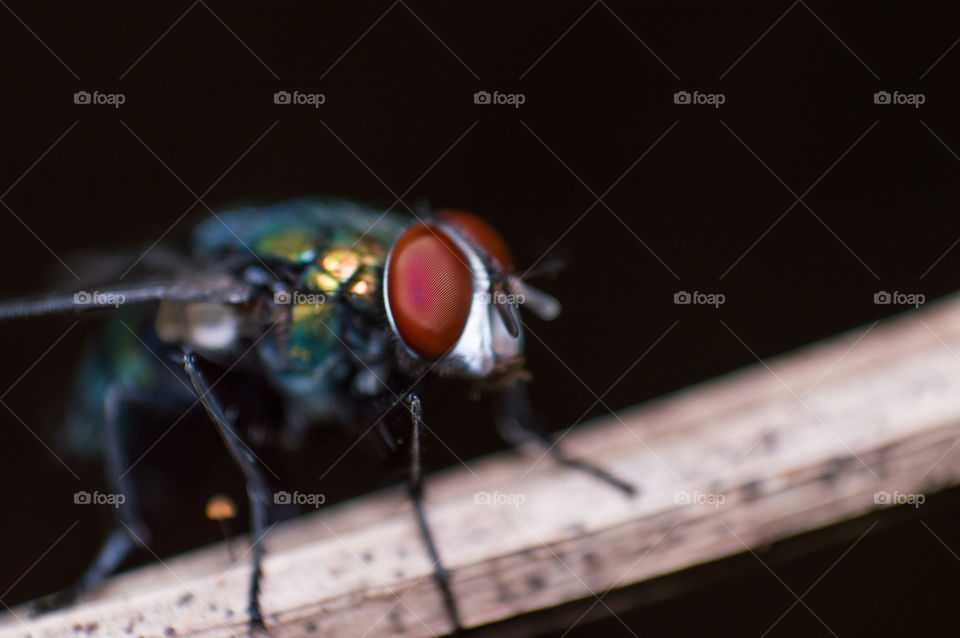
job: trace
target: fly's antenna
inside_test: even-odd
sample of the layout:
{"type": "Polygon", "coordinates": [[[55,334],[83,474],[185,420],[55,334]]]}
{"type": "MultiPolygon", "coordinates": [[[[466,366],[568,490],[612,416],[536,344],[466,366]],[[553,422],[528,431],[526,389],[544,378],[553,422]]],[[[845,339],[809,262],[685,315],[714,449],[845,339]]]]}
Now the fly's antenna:
{"type": "Polygon", "coordinates": [[[555,319],[560,313],[563,308],[557,299],[529,284],[529,280],[547,276],[553,278],[563,269],[565,263],[562,258],[552,257],[547,259],[538,260],[534,265],[527,269],[519,276],[510,276],[510,288],[518,297],[522,299],[522,303],[541,319],[548,321],[555,319]]]}
{"type": "MultiPolygon", "coordinates": [[[[560,302],[552,296],[530,285],[521,277],[528,277],[535,269],[528,269],[524,274],[519,276],[504,269],[495,259],[485,254],[483,258],[488,271],[492,273],[491,291],[491,299],[504,321],[506,327],[512,336],[518,335],[518,328],[508,310],[508,305],[524,306],[543,320],[550,321],[558,317],[562,309],[560,302]],[[506,296],[505,292],[511,293],[512,299],[506,296]]],[[[556,272],[563,263],[558,260],[549,260],[544,263],[542,270],[538,268],[534,275],[545,273],[556,272]]]]}
{"type": "Polygon", "coordinates": [[[562,309],[560,302],[552,296],[536,288],[517,277],[511,277],[511,288],[518,297],[522,305],[530,310],[543,320],[550,321],[558,317],[562,309]]]}
{"type": "Polygon", "coordinates": [[[492,301],[501,318],[505,327],[510,335],[515,338],[519,335],[519,327],[513,315],[509,309],[513,302],[507,301],[503,285],[496,281],[492,286],[492,301]]]}

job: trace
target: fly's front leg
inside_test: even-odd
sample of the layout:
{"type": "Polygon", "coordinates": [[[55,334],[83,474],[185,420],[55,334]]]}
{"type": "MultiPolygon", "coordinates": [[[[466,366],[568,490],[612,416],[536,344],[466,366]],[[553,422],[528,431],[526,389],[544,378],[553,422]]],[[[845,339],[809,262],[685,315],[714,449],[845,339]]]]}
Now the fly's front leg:
{"type": "Polygon", "coordinates": [[[545,432],[539,428],[532,418],[526,389],[523,382],[518,381],[497,390],[498,413],[497,422],[499,432],[502,438],[517,447],[529,442],[534,442],[543,447],[558,463],[576,470],[585,472],[611,485],[629,496],[634,496],[637,492],[637,488],[599,467],[585,461],[568,457],[560,446],[545,432]]]}
{"type": "Polygon", "coordinates": [[[248,611],[251,625],[263,629],[264,623],[259,601],[259,593],[262,574],[263,545],[262,540],[266,529],[269,487],[257,460],[246,444],[241,439],[219,403],[211,392],[211,388],[202,372],[197,366],[196,358],[193,353],[185,351],[183,355],[184,367],[198,399],[217,428],[231,455],[245,476],[251,511],[251,529],[253,562],[248,601],[248,611]]]}
{"type": "Polygon", "coordinates": [[[434,577],[443,599],[445,609],[452,626],[451,635],[459,635],[462,630],[457,605],[451,590],[449,574],[443,565],[425,514],[423,498],[423,477],[421,457],[422,419],[422,409],[419,396],[412,392],[404,399],[410,411],[411,421],[409,490],[417,523],[429,555],[433,563],[434,577]]]}

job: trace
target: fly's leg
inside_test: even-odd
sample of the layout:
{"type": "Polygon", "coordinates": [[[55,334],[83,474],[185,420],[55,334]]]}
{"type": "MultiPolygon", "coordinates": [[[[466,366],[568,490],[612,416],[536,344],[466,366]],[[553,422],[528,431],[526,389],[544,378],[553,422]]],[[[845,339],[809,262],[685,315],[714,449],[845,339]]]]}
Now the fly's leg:
{"type": "Polygon", "coordinates": [[[78,597],[100,585],[105,579],[117,571],[124,560],[136,546],[146,547],[150,539],[150,533],[140,514],[138,494],[128,474],[129,462],[128,445],[123,435],[122,410],[125,406],[150,402],[149,398],[136,391],[123,388],[118,385],[110,385],[104,396],[104,436],[106,477],[113,493],[124,497],[124,502],[113,509],[117,525],[104,542],[96,558],[78,581],[65,590],[37,602],[34,607],[35,613],[43,613],[71,605],[78,597]]]}
{"type": "Polygon", "coordinates": [[[250,504],[253,565],[248,598],[248,611],[251,627],[264,628],[264,622],[259,601],[259,593],[262,574],[263,547],[262,540],[266,529],[269,487],[257,460],[249,448],[241,439],[220,404],[211,392],[211,388],[202,372],[197,366],[196,358],[193,353],[184,351],[183,356],[184,367],[198,399],[217,428],[218,432],[235,461],[245,476],[250,504]]]}
{"type": "Polygon", "coordinates": [[[142,517],[138,491],[134,488],[131,475],[131,460],[124,435],[121,411],[124,406],[138,404],[145,405],[156,404],[156,399],[152,400],[138,391],[127,390],[116,383],[108,387],[104,397],[105,431],[105,463],[108,480],[115,493],[124,495],[124,503],[115,508],[118,522],[135,544],[146,548],[150,540],[150,533],[142,517]]]}
{"type": "Polygon", "coordinates": [[[95,560],[79,580],[66,589],[62,591],[37,601],[33,605],[32,614],[42,614],[67,607],[75,603],[77,599],[85,593],[95,588],[118,569],[120,565],[134,547],[135,542],[127,530],[121,527],[113,530],[103,544],[95,560]]]}
{"type": "Polygon", "coordinates": [[[520,381],[503,387],[498,390],[498,416],[497,420],[498,430],[502,438],[509,443],[518,447],[529,442],[533,442],[545,448],[555,461],[567,467],[587,473],[607,483],[630,496],[637,494],[637,488],[600,467],[578,459],[570,458],[556,442],[533,421],[525,385],[520,381]]]}
{"type": "Polygon", "coordinates": [[[425,514],[423,498],[423,476],[421,459],[422,409],[419,396],[411,392],[405,400],[410,411],[411,421],[409,491],[412,500],[414,512],[421,535],[433,565],[434,577],[443,599],[444,608],[452,626],[451,635],[458,635],[463,631],[456,603],[450,587],[450,576],[443,565],[425,514]]]}

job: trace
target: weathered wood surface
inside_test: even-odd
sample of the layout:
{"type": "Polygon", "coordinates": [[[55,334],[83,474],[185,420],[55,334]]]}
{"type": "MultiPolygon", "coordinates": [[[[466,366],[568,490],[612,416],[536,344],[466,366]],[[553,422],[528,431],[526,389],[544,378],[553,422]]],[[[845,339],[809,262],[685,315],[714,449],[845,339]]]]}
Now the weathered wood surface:
{"type": "MultiPolygon", "coordinates": [[[[536,456],[505,452],[428,478],[428,509],[466,626],[476,626],[585,597],[715,559],[883,507],[876,495],[907,499],[960,481],[960,301],[952,299],[752,367],[574,430],[563,439],[570,452],[597,462],[643,489],[633,500],[587,476],[561,469],[546,459],[530,467],[536,456]],[[506,495],[515,503],[479,504],[477,494],[506,495]]],[[[263,606],[271,636],[434,636],[449,629],[404,493],[386,490],[273,529],[267,537],[263,606]]],[[[248,554],[232,566],[222,545],[121,575],[94,598],[73,609],[34,620],[20,610],[0,618],[0,636],[236,636],[246,634],[245,599],[249,571],[248,554]]]]}

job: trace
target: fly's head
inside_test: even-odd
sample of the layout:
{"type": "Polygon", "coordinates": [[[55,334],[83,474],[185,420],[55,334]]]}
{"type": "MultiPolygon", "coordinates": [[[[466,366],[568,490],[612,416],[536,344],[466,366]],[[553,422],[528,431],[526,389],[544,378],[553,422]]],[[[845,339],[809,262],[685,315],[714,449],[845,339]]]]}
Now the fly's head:
{"type": "Polygon", "coordinates": [[[513,258],[503,238],[484,221],[464,211],[442,211],[429,221],[411,226],[394,243],[387,258],[383,290],[386,312],[391,330],[398,340],[402,360],[411,368],[430,368],[434,373],[477,380],[488,380],[519,372],[523,366],[523,334],[518,308],[524,303],[544,318],[551,319],[559,313],[559,303],[524,283],[516,274],[513,258]]]}

